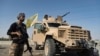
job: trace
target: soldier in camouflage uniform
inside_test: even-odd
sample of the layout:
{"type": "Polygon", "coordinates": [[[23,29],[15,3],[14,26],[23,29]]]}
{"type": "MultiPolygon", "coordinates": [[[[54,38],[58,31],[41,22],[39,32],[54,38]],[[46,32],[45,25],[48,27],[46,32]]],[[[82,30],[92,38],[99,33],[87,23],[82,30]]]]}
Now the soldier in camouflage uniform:
{"type": "Polygon", "coordinates": [[[22,36],[24,35],[23,34],[22,31],[25,32],[26,34],[25,34],[27,37],[28,38],[28,34],[27,34],[26,25],[23,22],[25,18],[25,14],[24,13],[19,13],[19,15],[18,15],[17,19],[19,20],[17,22],[15,22],[12,24],[11,25],[10,28],[8,29],[7,35],[11,36],[12,42],[10,49],[9,49],[9,56],[22,56],[23,55],[24,45],[26,43],[24,41],[21,41],[22,40],[24,39],[22,36]],[[21,41],[21,42],[20,41],[21,41]]]}

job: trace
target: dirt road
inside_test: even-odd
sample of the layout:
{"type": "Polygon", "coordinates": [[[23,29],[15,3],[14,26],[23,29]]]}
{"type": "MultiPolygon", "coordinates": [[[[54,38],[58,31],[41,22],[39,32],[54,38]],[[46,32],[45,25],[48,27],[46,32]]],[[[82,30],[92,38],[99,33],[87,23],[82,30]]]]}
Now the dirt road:
{"type": "MultiPolygon", "coordinates": [[[[8,56],[9,46],[10,48],[11,41],[0,41],[0,56],[8,56]]],[[[33,51],[34,56],[44,56],[42,54],[43,50],[39,50],[37,51],[33,51]]],[[[30,53],[28,51],[24,53],[23,56],[30,56],[30,53]]],[[[24,49],[25,49],[25,48],[24,47],[24,49]]]]}
{"type": "MultiPolygon", "coordinates": [[[[10,45],[4,45],[0,46],[0,56],[8,56],[9,46],[10,45]]],[[[33,55],[36,56],[44,56],[42,54],[43,50],[39,50],[34,52],[33,50],[33,55]]],[[[24,53],[23,56],[30,56],[30,53],[28,51],[24,53]]]]}
{"type": "MultiPolygon", "coordinates": [[[[8,53],[11,42],[1,42],[0,40],[0,56],[8,56],[8,53]]],[[[43,52],[45,51],[41,50],[35,50],[35,52],[33,48],[33,52],[32,52],[34,56],[43,56],[43,52]]],[[[68,54],[64,53],[62,54],[54,55],[57,56],[78,56],[76,54],[66,53],[68,54]]],[[[30,53],[28,51],[24,53],[23,56],[30,56],[30,53]]],[[[34,45],[31,44],[31,47],[34,48],[34,45]]],[[[100,49],[100,47],[98,46],[97,47],[99,51],[100,49]]],[[[24,47],[24,49],[25,49],[25,48],[24,47]]]]}
{"type": "MultiPolygon", "coordinates": [[[[11,45],[4,45],[0,46],[0,56],[8,56],[9,46],[11,45]]],[[[33,56],[43,56],[43,50],[34,50],[36,51],[33,50],[32,54],[33,52],[33,56]]],[[[62,53],[64,54],[59,54],[54,56],[67,56],[65,55],[70,56],[75,56],[71,54],[66,54],[62,53]]],[[[24,53],[23,56],[30,56],[30,53],[28,51],[24,53]]]]}

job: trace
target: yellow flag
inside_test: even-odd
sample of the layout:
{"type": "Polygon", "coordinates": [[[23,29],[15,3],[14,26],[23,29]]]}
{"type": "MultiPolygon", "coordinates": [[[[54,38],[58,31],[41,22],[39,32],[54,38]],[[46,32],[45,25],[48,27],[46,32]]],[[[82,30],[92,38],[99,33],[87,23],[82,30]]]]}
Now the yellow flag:
{"type": "Polygon", "coordinates": [[[32,16],[26,20],[26,27],[29,28],[35,24],[33,23],[36,23],[38,16],[38,14],[36,14],[32,16]]]}
{"type": "Polygon", "coordinates": [[[36,22],[38,18],[38,14],[35,14],[34,19],[33,21],[32,19],[32,22],[30,26],[33,26],[36,22]]]}

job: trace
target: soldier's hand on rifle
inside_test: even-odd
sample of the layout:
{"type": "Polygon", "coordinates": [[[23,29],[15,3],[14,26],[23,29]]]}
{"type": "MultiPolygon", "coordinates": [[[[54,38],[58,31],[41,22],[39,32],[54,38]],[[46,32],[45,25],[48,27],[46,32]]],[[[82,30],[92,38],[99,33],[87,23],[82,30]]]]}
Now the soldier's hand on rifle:
{"type": "Polygon", "coordinates": [[[15,33],[20,37],[22,34],[18,31],[15,33]]]}
{"type": "Polygon", "coordinates": [[[11,32],[11,35],[15,35],[15,34],[19,36],[23,35],[18,31],[16,32],[11,32]]]}

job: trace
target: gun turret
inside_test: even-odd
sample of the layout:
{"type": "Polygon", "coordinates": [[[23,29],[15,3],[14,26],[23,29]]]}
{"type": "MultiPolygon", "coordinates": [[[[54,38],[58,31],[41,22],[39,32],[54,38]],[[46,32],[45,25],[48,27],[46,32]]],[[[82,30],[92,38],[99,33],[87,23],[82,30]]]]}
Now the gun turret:
{"type": "Polygon", "coordinates": [[[65,13],[65,14],[61,16],[57,16],[56,21],[60,23],[64,22],[63,21],[63,17],[64,17],[70,13],[71,12],[69,12],[65,13]]]}
{"type": "Polygon", "coordinates": [[[65,13],[65,14],[61,16],[57,16],[57,18],[56,19],[52,17],[47,15],[46,13],[44,16],[44,17],[43,21],[50,22],[57,21],[55,22],[61,23],[65,22],[66,24],[66,21],[63,21],[63,17],[64,17],[70,13],[71,12],[69,12],[65,13]]]}

